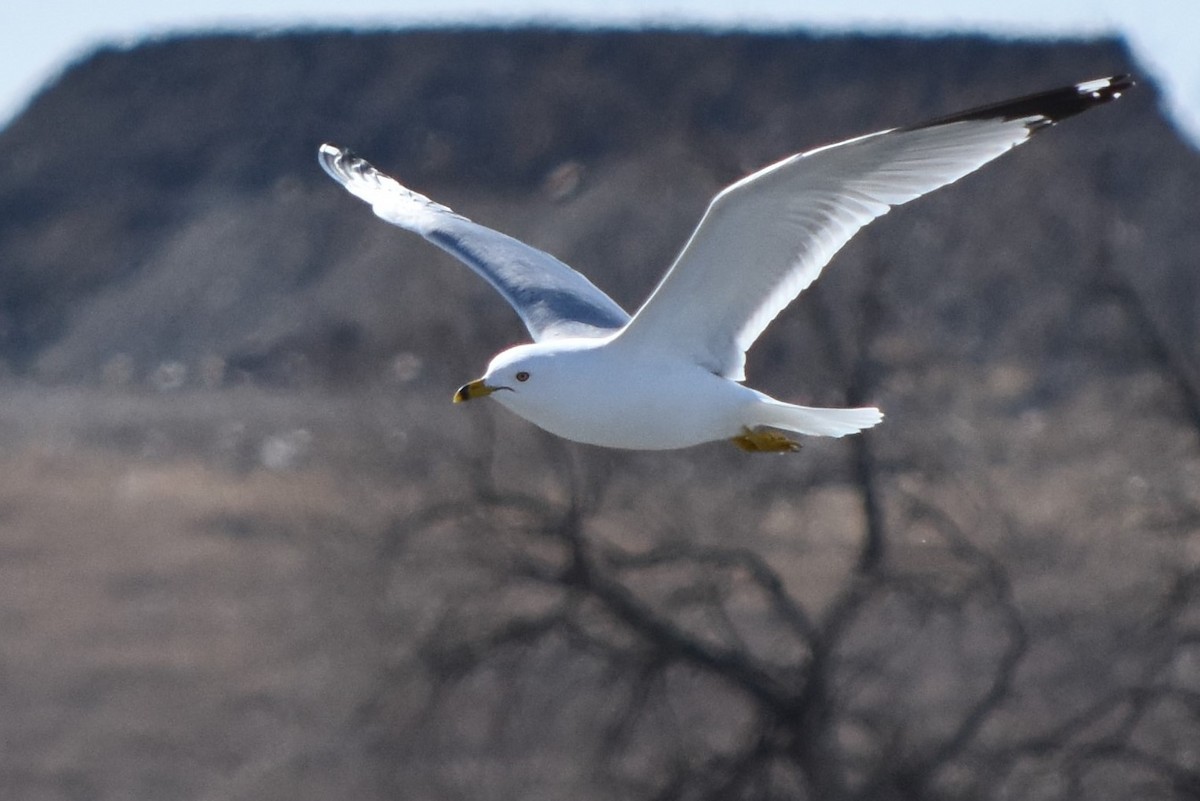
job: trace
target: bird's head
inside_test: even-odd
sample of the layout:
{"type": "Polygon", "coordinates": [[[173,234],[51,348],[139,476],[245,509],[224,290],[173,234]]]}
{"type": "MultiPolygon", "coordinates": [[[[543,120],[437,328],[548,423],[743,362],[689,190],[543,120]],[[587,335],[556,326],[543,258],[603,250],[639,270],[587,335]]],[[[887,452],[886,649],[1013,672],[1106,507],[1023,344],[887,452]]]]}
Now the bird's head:
{"type": "Polygon", "coordinates": [[[535,403],[537,398],[551,389],[560,377],[561,365],[555,349],[548,348],[545,344],[534,343],[516,346],[495,356],[482,377],[459,388],[453,397],[453,402],[458,403],[492,395],[505,406],[516,409],[535,403]]]}

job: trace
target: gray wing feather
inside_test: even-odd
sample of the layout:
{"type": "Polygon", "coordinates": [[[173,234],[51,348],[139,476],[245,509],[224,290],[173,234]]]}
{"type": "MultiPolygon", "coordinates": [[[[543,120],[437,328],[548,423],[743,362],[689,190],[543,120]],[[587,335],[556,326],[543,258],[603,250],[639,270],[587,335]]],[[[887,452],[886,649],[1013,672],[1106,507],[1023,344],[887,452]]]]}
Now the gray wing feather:
{"type": "Polygon", "coordinates": [[[369,203],[378,217],[420,235],[465,263],[497,290],[513,306],[535,341],[571,336],[594,337],[608,336],[628,323],[629,315],[589,280],[553,256],[499,232],[476,223],[407,188],[348,151],[326,144],[319,149],[319,162],[326,172],[354,195],[369,203]]]}

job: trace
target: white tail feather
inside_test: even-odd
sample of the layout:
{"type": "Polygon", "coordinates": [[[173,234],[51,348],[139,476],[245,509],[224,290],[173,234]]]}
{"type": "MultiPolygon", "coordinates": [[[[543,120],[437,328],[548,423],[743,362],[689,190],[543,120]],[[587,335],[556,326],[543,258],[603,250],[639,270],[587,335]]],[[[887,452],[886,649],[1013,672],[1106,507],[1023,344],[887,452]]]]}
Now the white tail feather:
{"type": "Polygon", "coordinates": [[[806,407],[788,404],[770,399],[762,402],[754,408],[751,426],[768,426],[806,435],[840,437],[873,427],[883,420],[883,415],[878,408],[870,407],[839,409],[806,407]]]}

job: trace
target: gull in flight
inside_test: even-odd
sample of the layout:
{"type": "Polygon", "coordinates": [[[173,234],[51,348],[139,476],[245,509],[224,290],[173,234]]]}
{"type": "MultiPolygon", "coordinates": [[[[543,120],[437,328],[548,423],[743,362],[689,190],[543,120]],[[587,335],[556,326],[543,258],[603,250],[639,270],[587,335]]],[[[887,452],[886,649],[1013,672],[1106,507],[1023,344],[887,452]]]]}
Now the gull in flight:
{"type": "Polygon", "coordinates": [[[824,266],[858,230],[887,211],[967,175],[1048,126],[1118,97],[1134,84],[1127,75],[1086,82],[962,112],[916,125],[885,130],[791,156],[736,182],[717,194],[680,254],[650,296],[632,316],[584,277],[551,255],[470,220],[409,189],[346,150],[325,144],[318,157],[325,171],[388,222],[417,233],[459,259],[488,281],[515,309],[534,340],[497,354],[482,377],[461,387],[452,398],[456,403],[488,396],[525,419],[558,436],[587,444],[628,449],[674,449],[727,438],[747,451],[786,452],[800,447],[790,434],[839,437],[875,426],[883,417],[877,408],[825,409],[787,404],[743,385],[745,353],[777,314],[818,277],[824,266]]]}

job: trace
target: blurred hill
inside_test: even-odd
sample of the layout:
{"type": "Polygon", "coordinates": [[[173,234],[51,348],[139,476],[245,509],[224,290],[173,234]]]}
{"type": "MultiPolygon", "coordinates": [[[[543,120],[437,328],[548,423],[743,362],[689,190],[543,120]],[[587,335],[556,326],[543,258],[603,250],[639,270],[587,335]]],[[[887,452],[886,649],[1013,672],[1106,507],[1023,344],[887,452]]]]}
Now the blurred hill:
{"type": "MultiPolygon", "coordinates": [[[[584,271],[628,306],[635,306],[665,269],[714,190],[759,166],[801,149],[1009,96],[1132,67],[1118,43],[1088,45],[731,35],[472,31],[389,34],[313,33],[271,37],[200,37],[101,51],[68,71],[0,136],[8,167],[0,179],[1,358],[13,372],[58,382],[96,382],[107,364],[144,382],[163,362],[180,362],[194,382],[222,363],[276,380],[345,382],[379,375],[398,352],[428,353],[445,336],[463,337],[462,308],[484,314],[478,348],[452,372],[473,374],[495,343],[496,326],[519,338],[509,311],[429,248],[379,227],[314,168],[314,148],[324,140],[350,146],[409,183],[477,219],[544,246],[584,271]]],[[[1026,327],[1057,338],[1035,319],[1062,317],[1063,307],[1030,307],[1030,294],[1049,300],[1085,278],[1072,263],[1093,260],[1093,253],[1072,253],[1071,237],[1136,239],[1137,280],[1189,349],[1199,340],[1189,299],[1200,281],[1185,255],[1197,252],[1196,229],[1187,218],[1197,161],[1156,111],[1152,82],[1100,117],[1079,122],[953,194],[916,206],[874,240],[886,247],[899,303],[922,307],[926,334],[950,324],[985,348],[1029,346],[1012,340],[1026,327]],[[949,205],[973,210],[946,221],[934,216],[949,205]],[[1043,281],[1053,293],[1015,291],[1043,281]],[[1050,174],[1037,185],[1024,176],[1050,174]]]]}
{"type": "Polygon", "coordinates": [[[1161,116],[1154,85],[1119,42],[643,32],[467,29],[364,33],[329,31],[165,39],[98,51],[64,72],[0,136],[0,733],[0,797],[55,799],[809,799],[1194,798],[1200,737],[1200,206],[1200,160],[1161,116]],[[889,415],[868,437],[811,443],[790,459],[750,458],[721,444],[670,454],[628,454],[566,445],[492,409],[450,409],[449,393],[523,332],[514,314],[475,276],[414,236],[389,228],[320,173],[314,154],[322,141],[348,146],[435,200],[560,256],[632,310],[659,278],[719,187],[798,150],[1034,91],[1128,70],[1141,84],[1121,101],[1068,121],[962,182],[896,211],[857,237],[750,353],[749,382],[783,398],[832,406],[869,399],[889,415]]]}

